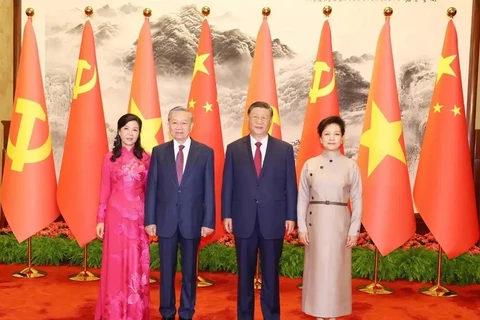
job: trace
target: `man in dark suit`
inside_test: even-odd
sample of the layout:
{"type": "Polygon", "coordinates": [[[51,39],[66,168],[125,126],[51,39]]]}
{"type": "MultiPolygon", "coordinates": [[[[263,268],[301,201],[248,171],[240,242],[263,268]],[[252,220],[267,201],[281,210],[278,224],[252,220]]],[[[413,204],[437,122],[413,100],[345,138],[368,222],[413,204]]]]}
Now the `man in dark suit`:
{"type": "Polygon", "coordinates": [[[168,127],[173,140],[153,148],[147,183],[145,206],[145,229],[149,235],[158,235],[159,239],[160,274],[160,306],[159,310],[164,320],[174,319],[176,314],[175,295],[175,276],[177,261],[178,244],[180,245],[181,255],[182,283],[179,313],[180,319],[184,320],[193,318],[196,299],[196,266],[198,246],[201,236],[205,237],[212,233],[215,225],[214,172],[214,153],[212,148],[191,139],[189,135],[193,126],[193,115],[186,109],[182,107],[175,107],[168,114],[168,127]]]}
{"type": "Polygon", "coordinates": [[[282,252],[284,235],[292,232],[296,223],[297,187],[293,149],[292,145],[267,135],[272,122],[273,110],[266,102],[255,102],[248,108],[248,123],[251,134],[227,145],[222,191],[222,217],[226,231],[234,234],[238,268],[238,281],[237,320],[254,320],[254,276],[257,260],[257,250],[261,251],[260,256],[262,275],[261,306],[264,319],[269,320],[280,319],[279,283],[279,262],[282,252]]]}

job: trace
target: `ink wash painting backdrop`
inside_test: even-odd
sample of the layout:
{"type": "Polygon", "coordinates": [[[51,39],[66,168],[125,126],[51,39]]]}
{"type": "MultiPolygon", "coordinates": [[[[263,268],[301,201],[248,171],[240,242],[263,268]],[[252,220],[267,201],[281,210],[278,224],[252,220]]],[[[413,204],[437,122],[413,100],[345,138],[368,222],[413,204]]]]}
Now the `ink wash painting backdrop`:
{"type": "Polygon", "coordinates": [[[142,12],[145,7],[152,9],[151,26],[164,131],[168,110],[177,105],[187,106],[188,97],[202,19],[201,8],[207,4],[211,9],[209,20],[212,31],[219,104],[225,145],[240,137],[242,121],[256,36],[262,20],[261,9],[266,5],[272,9],[268,20],[274,44],[273,50],[283,139],[298,148],[321,28],[324,20],[322,8],[329,4],[333,10],[330,20],[341,113],[347,124],[345,153],[356,160],[378,36],[384,22],[383,9],[387,6],[392,7],[391,29],[392,43],[411,183],[413,187],[423,135],[448,19],[445,12],[450,5],[456,7],[458,12],[454,20],[458,32],[460,58],[464,95],[466,95],[471,29],[472,0],[268,0],[187,0],[165,1],[120,0],[100,1],[22,0],[22,10],[32,6],[35,10],[34,25],[38,39],[57,173],[60,167],[83,26],[86,18],[83,12],[86,5],[91,5],[95,10],[91,20],[95,31],[98,68],[110,144],[115,134],[117,119],[127,111],[137,39],[144,19],[142,12]]]}

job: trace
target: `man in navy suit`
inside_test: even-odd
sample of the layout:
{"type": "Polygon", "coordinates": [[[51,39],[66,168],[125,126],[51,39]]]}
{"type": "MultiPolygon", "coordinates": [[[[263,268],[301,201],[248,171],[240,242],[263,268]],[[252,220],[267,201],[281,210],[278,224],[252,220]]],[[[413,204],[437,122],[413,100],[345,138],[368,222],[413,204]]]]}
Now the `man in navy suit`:
{"type": "Polygon", "coordinates": [[[234,234],[238,268],[238,281],[237,320],[254,320],[254,276],[257,260],[257,250],[259,250],[262,275],[261,306],[264,320],[280,320],[279,279],[279,262],[282,252],[284,235],[292,232],[296,223],[297,187],[293,149],[292,145],[267,135],[272,122],[273,110],[266,102],[255,102],[248,108],[248,123],[251,134],[227,145],[222,188],[222,217],[226,231],[234,234]]]}
{"type": "Polygon", "coordinates": [[[175,276],[177,261],[178,244],[180,245],[181,255],[182,283],[179,313],[180,319],[184,320],[193,318],[196,299],[196,266],[198,247],[201,237],[205,237],[212,233],[215,225],[214,172],[214,153],[212,148],[191,139],[189,135],[193,126],[193,115],[186,109],[182,107],[176,107],[169,111],[168,120],[168,127],[173,140],[153,148],[148,176],[145,204],[145,229],[149,235],[159,235],[160,281],[160,306],[159,310],[164,320],[174,319],[176,314],[175,295],[175,276]]]}

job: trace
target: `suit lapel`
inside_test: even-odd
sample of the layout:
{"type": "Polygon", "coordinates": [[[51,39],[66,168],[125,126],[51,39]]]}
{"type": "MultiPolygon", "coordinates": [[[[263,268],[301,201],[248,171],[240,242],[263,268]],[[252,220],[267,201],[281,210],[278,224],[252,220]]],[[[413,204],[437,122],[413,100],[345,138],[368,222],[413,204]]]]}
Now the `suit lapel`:
{"type": "Polygon", "coordinates": [[[260,179],[263,177],[265,170],[266,167],[271,166],[270,162],[272,162],[274,157],[273,155],[275,147],[275,142],[277,142],[273,139],[272,139],[270,135],[268,135],[268,140],[267,147],[266,149],[262,167],[261,166],[261,170],[259,178],[260,179]]]}
{"type": "Polygon", "coordinates": [[[178,180],[176,172],[176,168],[175,157],[173,140],[167,143],[169,143],[169,144],[166,148],[165,158],[165,162],[167,166],[167,171],[170,172],[172,180],[173,180],[176,186],[178,186],[178,180]]]}
{"type": "Polygon", "coordinates": [[[195,141],[192,138],[189,152],[188,153],[187,160],[185,168],[182,179],[181,185],[183,185],[185,181],[191,173],[193,169],[195,163],[198,158],[200,145],[195,141]]]}

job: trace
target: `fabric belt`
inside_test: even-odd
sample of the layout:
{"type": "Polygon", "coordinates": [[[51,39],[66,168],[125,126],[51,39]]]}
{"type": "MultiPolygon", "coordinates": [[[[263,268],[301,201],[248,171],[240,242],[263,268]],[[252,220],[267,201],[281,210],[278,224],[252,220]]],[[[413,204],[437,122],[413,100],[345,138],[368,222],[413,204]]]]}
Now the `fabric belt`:
{"type": "Polygon", "coordinates": [[[317,204],[334,205],[343,206],[347,206],[347,203],[337,202],[330,201],[326,200],[328,201],[311,201],[308,203],[313,204],[317,204]]]}

